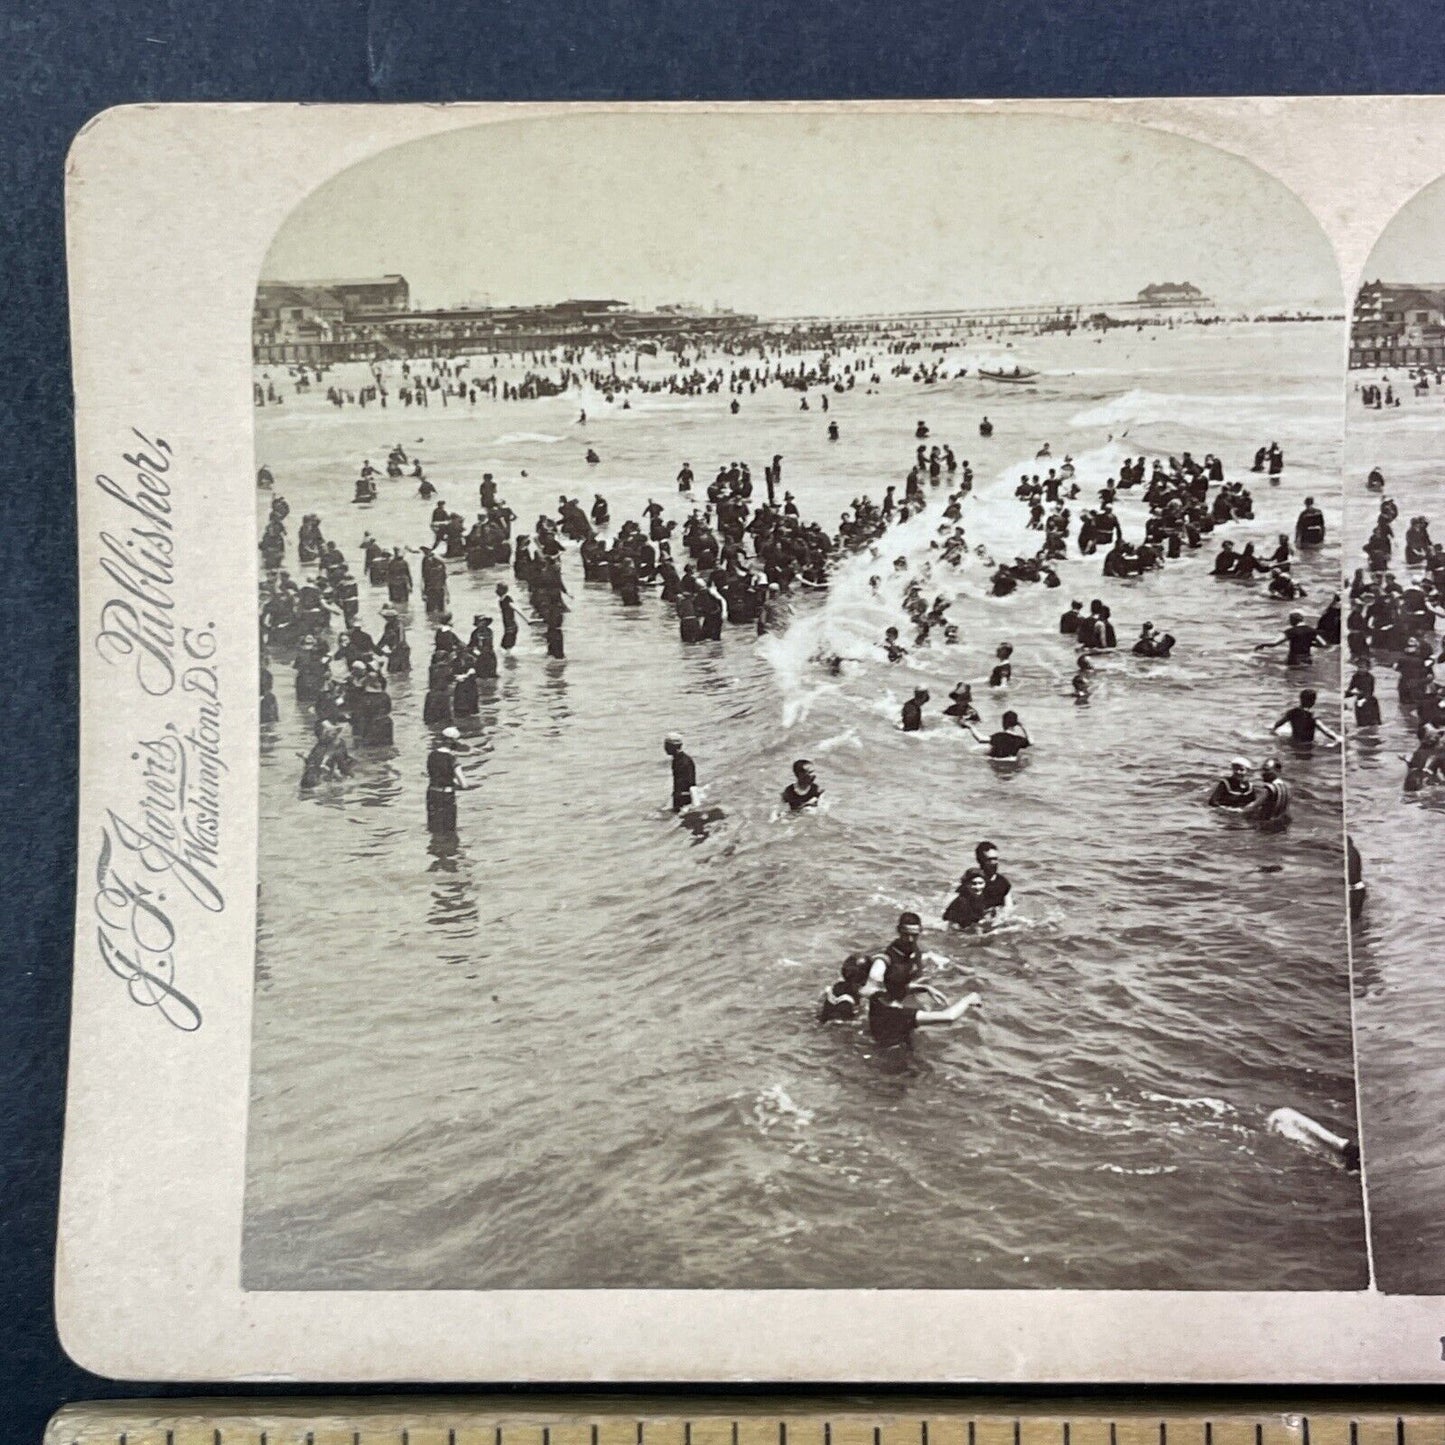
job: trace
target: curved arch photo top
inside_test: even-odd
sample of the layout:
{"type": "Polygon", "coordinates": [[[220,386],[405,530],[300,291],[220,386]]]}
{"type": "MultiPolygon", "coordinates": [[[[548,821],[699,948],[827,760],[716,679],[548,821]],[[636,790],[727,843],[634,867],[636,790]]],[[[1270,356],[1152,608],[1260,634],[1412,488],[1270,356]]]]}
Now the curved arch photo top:
{"type": "MultiPolygon", "coordinates": [[[[360,158],[308,194],[278,228],[255,288],[251,325],[259,664],[259,870],[241,1284],[248,1291],[855,1289],[1361,1291],[1369,1284],[1353,1067],[1340,735],[1342,390],[1347,323],[1335,252],[1312,213],[1279,181],[1235,154],[1154,127],[1060,115],[636,110],[462,126],[360,158]]],[[[1424,503],[1439,371],[1418,400],[1399,361],[1394,412],[1352,409],[1407,516],[1424,503]]],[[[1399,799],[1394,679],[1380,758],[1351,754],[1389,806],[1354,825],[1381,909],[1386,869],[1373,840],[1429,824],[1428,798],[1399,799]]],[[[1445,368],[1445,293],[1433,293],[1421,326],[1445,368]]],[[[1356,938],[1366,1020],[1385,957],[1356,938]]],[[[1375,506],[1350,475],[1350,527],[1375,506]]],[[[1390,272],[1445,281],[1443,261],[1390,272]]]]}

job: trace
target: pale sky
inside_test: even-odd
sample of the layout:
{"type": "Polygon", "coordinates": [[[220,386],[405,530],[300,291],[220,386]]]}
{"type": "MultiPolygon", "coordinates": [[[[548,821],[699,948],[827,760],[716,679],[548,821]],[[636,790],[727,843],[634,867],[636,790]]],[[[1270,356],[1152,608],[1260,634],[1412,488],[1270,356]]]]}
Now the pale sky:
{"type": "Polygon", "coordinates": [[[1445,180],[1439,180],[1424,188],[1392,218],[1372,251],[1364,270],[1363,279],[1423,284],[1445,284],[1445,180]]]}
{"type": "Polygon", "coordinates": [[[281,228],[262,272],[269,279],[310,280],[401,272],[423,308],[478,301],[506,304],[607,297],[649,306],[671,302],[719,305],[766,315],[858,314],[998,304],[1124,300],[1151,282],[1190,281],[1223,305],[1341,304],[1336,263],[1323,233],[1294,194],[1250,164],[1206,145],[1132,125],[1055,117],[849,114],[668,114],[656,112],[533,119],[467,128],[396,147],[345,171],[312,194],[281,228]]]}

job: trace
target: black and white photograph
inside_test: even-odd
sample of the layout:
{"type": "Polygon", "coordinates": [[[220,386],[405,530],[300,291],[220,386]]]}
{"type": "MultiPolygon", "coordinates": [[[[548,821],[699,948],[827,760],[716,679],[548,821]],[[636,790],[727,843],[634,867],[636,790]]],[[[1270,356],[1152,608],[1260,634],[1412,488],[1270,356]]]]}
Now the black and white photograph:
{"type": "MultiPolygon", "coordinates": [[[[1144,124],[1033,114],[634,111],[464,126],[378,151],[317,186],[279,225],[256,283],[251,325],[260,726],[257,918],[240,1284],[252,1292],[598,1289],[1360,1291],[1370,1286],[1351,1010],[1441,1009],[1440,994],[1390,993],[1402,941],[1418,928],[1440,754],[1429,665],[1441,577],[1427,491],[1445,364],[1445,292],[1393,284],[1445,273],[1432,252],[1391,254],[1373,305],[1424,317],[1353,370],[1345,467],[1345,357],[1365,345],[1322,226],[1287,187],[1239,155],[1144,124]],[[1348,926],[1360,853],[1369,890],[1352,978],[1348,926]],[[1354,718],[1341,723],[1341,650],[1347,630],[1354,718]]],[[[1394,1125],[1366,1120],[1365,1147],[1407,1155],[1424,1107],[1417,1092],[1394,1125]]]]}
{"type": "Polygon", "coordinates": [[[1445,185],[1437,181],[1390,220],[1372,253],[1353,307],[1348,408],[1344,569],[1348,579],[1345,703],[1349,722],[1347,779],[1353,960],[1358,1001],[1359,1066],[1376,1278],[1382,1291],[1431,1295],[1445,1291],[1445,1225],[1438,1202],[1445,1173],[1445,1139],[1435,1124],[1435,1103],[1445,1076],[1445,990],[1431,940],[1438,917],[1432,868],[1445,835],[1445,678],[1436,674],[1444,656],[1438,634],[1445,607],[1445,536],[1440,464],[1445,441],[1445,185]]]}

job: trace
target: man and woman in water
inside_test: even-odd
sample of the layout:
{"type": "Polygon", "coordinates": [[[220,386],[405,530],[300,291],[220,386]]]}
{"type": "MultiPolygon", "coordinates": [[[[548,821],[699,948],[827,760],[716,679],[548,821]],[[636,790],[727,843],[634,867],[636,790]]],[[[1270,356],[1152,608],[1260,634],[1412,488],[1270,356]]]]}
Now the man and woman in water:
{"type": "MultiPolygon", "coordinates": [[[[1229,773],[1220,778],[1208,798],[1209,806],[1235,812],[1259,823],[1281,823],[1288,818],[1291,800],[1291,792],[1278,757],[1268,756],[1261,762],[1259,783],[1253,780],[1254,766],[1248,758],[1240,756],[1232,760],[1229,773]]],[[[1332,744],[1341,744],[1342,738],[1317,716],[1318,692],[1313,687],[1299,691],[1297,703],[1286,710],[1269,729],[1273,735],[1288,727],[1291,742],[1296,748],[1311,749],[1321,735],[1332,744]]]]}
{"type": "Polygon", "coordinates": [[[1012,909],[1011,882],[1001,873],[999,849],[992,841],[984,840],[975,847],[975,866],[968,868],[960,878],[955,896],[944,910],[943,916],[945,923],[963,930],[973,930],[981,925],[998,923],[1012,909]]]}
{"type": "Polygon", "coordinates": [[[981,1003],[981,994],[970,992],[951,1003],[936,986],[922,978],[925,962],[920,940],[924,929],[919,914],[909,911],[899,915],[896,937],[881,949],[850,954],[841,967],[839,979],[826,990],[820,1002],[817,1015],[820,1023],[856,1019],[865,1005],[868,1030],[874,1042],[881,1048],[912,1047],[912,1036],[919,1027],[956,1024],[981,1003]],[[919,1004],[920,995],[928,1001],[928,1008],[919,1004]]]}
{"type": "MultiPolygon", "coordinates": [[[[919,914],[909,911],[899,916],[896,936],[884,949],[850,954],[841,967],[840,976],[823,994],[818,1011],[819,1022],[855,1019],[866,1001],[868,1029],[875,1043],[883,1047],[911,1046],[911,1036],[919,1026],[953,1024],[982,1001],[975,991],[950,1004],[936,988],[922,979],[925,961],[920,942],[924,926],[919,914]],[[910,1000],[910,995],[926,994],[935,1006],[924,1010],[910,1000]]],[[[1001,871],[999,850],[992,841],[982,840],[974,850],[976,863],[961,876],[957,892],[942,914],[947,927],[970,933],[999,921],[1012,909],[1011,883],[1001,871]]]]}
{"type": "Polygon", "coordinates": [[[1260,767],[1260,780],[1257,785],[1252,779],[1253,765],[1247,758],[1237,757],[1231,761],[1230,772],[1218,781],[1208,800],[1210,806],[1236,812],[1252,821],[1262,824],[1282,825],[1288,818],[1291,801],[1291,789],[1283,777],[1280,759],[1271,756],[1264,759],[1260,767]]]}

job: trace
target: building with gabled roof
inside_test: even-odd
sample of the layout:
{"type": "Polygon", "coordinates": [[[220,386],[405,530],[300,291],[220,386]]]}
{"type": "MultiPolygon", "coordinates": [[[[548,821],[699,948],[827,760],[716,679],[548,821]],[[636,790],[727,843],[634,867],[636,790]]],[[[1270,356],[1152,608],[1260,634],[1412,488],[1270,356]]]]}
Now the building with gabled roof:
{"type": "Polygon", "coordinates": [[[1360,285],[1352,312],[1350,366],[1386,366],[1439,365],[1445,362],[1445,285],[1387,282],[1377,279],[1360,285]]]}

